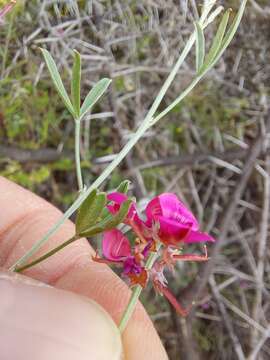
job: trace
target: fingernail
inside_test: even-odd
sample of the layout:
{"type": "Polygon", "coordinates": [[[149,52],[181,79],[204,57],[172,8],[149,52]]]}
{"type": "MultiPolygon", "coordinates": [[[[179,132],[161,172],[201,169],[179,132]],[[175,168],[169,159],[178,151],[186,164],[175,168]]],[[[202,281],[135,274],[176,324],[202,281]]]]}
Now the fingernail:
{"type": "Polygon", "coordinates": [[[9,360],[18,359],[22,360],[31,359],[48,359],[69,360],[74,359],[87,360],[92,359],[105,360],[116,360],[121,359],[122,347],[120,335],[115,324],[108,314],[96,303],[84,297],[79,296],[70,292],[54,288],[20,275],[6,272],[0,272],[0,339],[1,359],[9,360]]]}

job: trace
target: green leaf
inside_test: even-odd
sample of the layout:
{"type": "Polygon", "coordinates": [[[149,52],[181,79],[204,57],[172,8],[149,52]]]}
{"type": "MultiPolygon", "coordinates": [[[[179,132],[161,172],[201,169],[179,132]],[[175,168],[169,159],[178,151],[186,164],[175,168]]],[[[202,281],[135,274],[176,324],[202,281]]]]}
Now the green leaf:
{"type": "Polygon", "coordinates": [[[245,11],[246,5],[248,0],[243,0],[237,13],[233,20],[233,21],[222,41],[222,43],[219,50],[211,64],[208,70],[214,66],[218,61],[221,57],[227,48],[230,44],[237,31],[245,11]]]}
{"type": "Polygon", "coordinates": [[[91,107],[95,104],[104,93],[108,87],[111,82],[111,79],[105,78],[103,78],[92,88],[86,97],[84,101],[80,110],[80,117],[83,117],[87,111],[89,111],[91,107]]]}
{"type": "Polygon", "coordinates": [[[116,227],[124,221],[127,215],[131,205],[134,201],[134,199],[129,199],[122,203],[122,204],[118,212],[110,218],[105,219],[102,223],[101,221],[102,227],[103,225],[104,230],[109,230],[116,227]]]}
{"type": "Polygon", "coordinates": [[[243,16],[244,12],[247,2],[247,0],[243,0],[237,13],[231,25],[222,42],[221,48],[214,61],[214,63],[216,63],[222,55],[227,48],[228,47],[237,31],[243,16]]]}
{"type": "Polygon", "coordinates": [[[103,214],[105,216],[100,222],[93,226],[80,233],[81,236],[85,236],[87,237],[91,236],[96,235],[99,233],[110,230],[117,227],[120,224],[124,221],[128,213],[130,207],[134,199],[129,199],[122,203],[122,204],[117,214],[113,215],[107,212],[103,214]]]}
{"type": "Polygon", "coordinates": [[[121,193],[127,194],[127,193],[129,189],[129,187],[131,183],[129,180],[124,180],[124,181],[120,183],[118,187],[116,188],[116,192],[120,192],[121,193]]]}
{"type": "Polygon", "coordinates": [[[231,10],[229,9],[228,9],[223,16],[214,39],[211,47],[205,59],[205,63],[201,69],[201,71],[205,71],[208,67],[212,65],[212,64],[219,52],[222,46],[222,44],[228,23],[229,18],[231,10]]]}
{"type": "Polygon", "coordinates": [[[104,228],[98,224],[97,224],[93,226],[80,233],[80,236],[83,237],[89,237],[102,233],[104,230],[104,228]]]}
{"type": "Polygon", "coordinates": [[[74,52],[74,59],[72,75],[71,90],[72,101],[75,114],[78,119],[80,116],[80,93],[81,73],[81,58],[79,53],[75,49],[74,52]]]}
{"type": "Polygon", "coordinates": [[[42,53],[54,84],[67,109],[73,116],[75,115],[72,104],[66,91],[56,65],[52,57],[49,52],[45,49],[41,49],[42,53]]]}
{"type": "Polygon", "coordinates": [[[78,211],[76,222],[76,234],[83,236],[82,234],[88,229],[92,227],[96,224],[99,219],[100,215],[102,211],[106,205],[107,199],[106,193],[97,193],[97,190],[93,190],[82,204],[78,211]]]}
{"type": "Polygon", "coordinates": [[[195,22],[196,36],[196,70],[198,74],[203,65],[205,56],[205,39],[203,29],[199,22],[195,22]]]}

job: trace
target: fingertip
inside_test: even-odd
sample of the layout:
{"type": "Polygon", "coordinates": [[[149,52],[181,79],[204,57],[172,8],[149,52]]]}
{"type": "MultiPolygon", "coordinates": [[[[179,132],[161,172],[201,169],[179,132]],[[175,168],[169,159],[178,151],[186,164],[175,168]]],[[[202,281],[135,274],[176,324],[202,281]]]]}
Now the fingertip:
{"type": "Polygon", "coordinates": [[[130,360],[145,359],[150,360],[168,360],[168,357],[164,347],[151,322],[145,319],[142,321],[138,321],[135,316],[135,322],[131,319],[123,335],[124,352],[127,359],[130,360]],[[137,357],[139,353],[141,356],[137,357]],[[144,359],[144,354],[146,356],[144,359]]]}
{"type": "Polygon", "coordinates": [[[60,290],[22,276],[0,272],[0,317],[1,321],[0,336],[1,357],[7,360],[16,359],[56,359],[61,360],[78,359],[82,360],[94,359],[105,360],[109,359],[116,360],[121,359],[122,353],[121,337],[117,328],[110,316],[96,303],[86,298],[64,290],[60,290]]]}
{"type": "MultiPolygon", "coordinates": [[[[106,266],[92,262],[84,266],[79,266],[70,269],[70,271],[57,281],[56,286],[62,288],[68,289],[76,293],[82,294],[97,301],[109,313],[110,313],[116,324],[118,324],[125,309],[128,303],[130,295],[126,285],[106,266]]],[[[156,331],[151,321],[142,305],[139,302],[136,309],[125,330],[122,336],[124,349],[125,359],[132,360],[144,359],[151,360],[168,360],[166,352],[156,331]]]]}

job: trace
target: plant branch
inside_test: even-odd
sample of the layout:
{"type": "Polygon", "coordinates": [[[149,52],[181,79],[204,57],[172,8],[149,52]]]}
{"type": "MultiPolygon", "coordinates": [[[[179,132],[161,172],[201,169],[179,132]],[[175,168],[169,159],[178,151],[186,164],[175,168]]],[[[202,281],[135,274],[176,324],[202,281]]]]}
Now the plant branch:
{"type": "Polygon", "coordinates": [[[17,267],[13,270],[16,272],[21,272],[29,268],[34,266],[48,258],[64,248],[68,245],[75,241],[79,239],[79,238],[76,234],[69,239],[63,243],[53,249],[35,260],[27,264],[20,267],[17,267]]]}
{"type": "MultiPolygon", "coordinates": [[[[119,324],[119,331],[122,333],[125,329],[129,320],[131,317],[134,311],[137,304],[139,298],[143,289],[141,285],[137,285],[133,288],[132,293],[129,302],[119,324]]],[[[161,243],[159,243],[157,247],[156,252],[151,252],[146,263],[145,270],[150,270],[153,266],[157,258],[159,249],[160,249],[161,245],[161,243]]]]}
{"type": "Polygon", "coordinates": [[[80,156],[80,129],[81,123],[79,119],[76,119],[75,122],[75,155],[76,171],[78,186],[79,192],[82,192],[83,190],[83,182],[81,169],[80,156]]]}

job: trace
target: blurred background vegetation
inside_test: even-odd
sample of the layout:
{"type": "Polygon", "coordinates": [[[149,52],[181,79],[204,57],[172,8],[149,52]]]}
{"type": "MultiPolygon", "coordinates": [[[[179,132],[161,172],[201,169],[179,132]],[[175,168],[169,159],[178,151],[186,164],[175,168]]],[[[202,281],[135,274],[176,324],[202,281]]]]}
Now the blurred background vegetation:
{"type": "MultiPolygon", "coordinates": [[[[63,79],[68,83],[71,75],[72,49],[78,50],[82,54],[83,78],[83,95],[100,78],[106,76],[114,79],[110,89],[83,122],[82,145],[83,172],[86,183],[90,184],[113,158],[141,121],[193,29],[193,23],[200,11],[202,1],[188,0],[118,0],[112,1],[62,0],[19,1],[0,28],[0,174],[28,188],[64,210],[76,199],[76,181],[73,155],[74,145],[74,124],[55,91],[43,61],[39,47],[47,48],[55,59],[63,79]]],[[[241,176],[248,152],[258,137],[264,134],[269,112],[270,72],[270,6],[267,0],[250,0],[245,16],[237,35],[224,57],[199,86],[161,122],[148,132],[103,187],[113,189],[122,179],[129,178],[133,185],[132,190],[142,204],[154,194],[172,190],[188,203],[207,231],[218,238],[224,210],[241,176]]],[[[269,251],[266,240],[269,235],[267,193],[269,197],[269,143],[266,142],[257,162],[252,165],[252,173],[235,210],[228,234],[213,270],[213,274],[195,309],[191,326],[190,322],[176,318],[167,303],[154,295],[152,288],[145,292],[143,300],[158,330],[171,359],[270,359],[269,296],[269,251]]],[[[179,298],[198,275],[199,270],[196,264],[180,265],[174,275],[170,275],[172,287],[179,298]]],[[[190,81],[194,75],[194,53],[182,67],[162,106],[168,104],[190,81]]],[[[235,11],[239,1],[217,1],[235,11]]],[[[206,30],[206,39],[209,44],[215,30],[215,25],[206,30]]]]}

